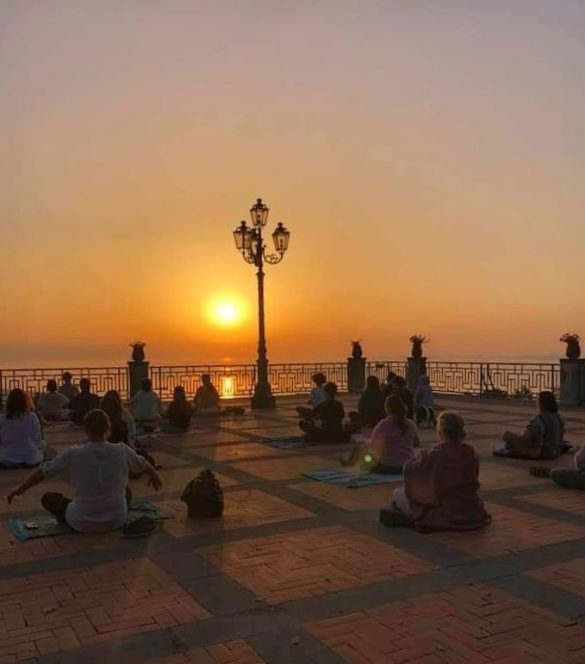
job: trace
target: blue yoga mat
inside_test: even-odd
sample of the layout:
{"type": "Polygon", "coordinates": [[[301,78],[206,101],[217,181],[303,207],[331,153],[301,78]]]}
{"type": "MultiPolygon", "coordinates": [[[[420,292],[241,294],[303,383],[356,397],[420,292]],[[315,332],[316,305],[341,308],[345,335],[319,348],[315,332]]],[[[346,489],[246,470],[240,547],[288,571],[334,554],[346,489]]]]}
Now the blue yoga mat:
{"type": "MultiPolygon", "coordinates": [[[[23,542],[34,539],[69,534],[74,532],[71,528],[58,522],[53,516],[45,514],[40,514],[28,518],[12,517],[8,519],[8,525],[14,535],[18,541],[23,542]]],[[[138,516],[147,516],[157,521],[169,518],[173,518],[171,514],[161,509],[149,500],[138,500],[133,502],[129,510],[129,522],[138,516]]]]}
{"type": "Polygon", "coordinates": [[[312,479],[348,488],[356,488],[380,484],[388,484],[402,481],[403,477],[402,474],[391,475],[362,472],[354,468],[336,468],[332,469],[328,469],[309,471],[303,473],[304,476],[312,479]]]}
{"type": "Polygon", "coordinates": [[[284,436],[286,437],[260,438],[260,442],[264,444],[278,449],[289,450],[293,449],[306,448],[311,446],[306,440],[305,436],[284,436]]]}

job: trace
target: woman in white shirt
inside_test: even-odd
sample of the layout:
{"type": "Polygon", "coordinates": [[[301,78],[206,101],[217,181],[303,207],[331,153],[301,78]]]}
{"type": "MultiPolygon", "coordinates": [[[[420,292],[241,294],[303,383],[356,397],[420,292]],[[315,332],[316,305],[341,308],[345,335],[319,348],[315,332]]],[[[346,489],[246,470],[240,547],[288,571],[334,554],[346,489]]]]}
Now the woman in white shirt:
{"type": "Polygon", "coordinates": [[[67,420],[69,416],[69,412],[67,408],[69,404],[69,399],[62,393],[58,391],[57,383],[53,378],[47,382],[47,391],[40,396],[37,403],[38,408],[45,419],[52,422],[56,421],[67,420]]]}
{"type": "Polygon", "coordinates": [[[130,404],[130,410],[135,423],[136,427],[146,432],[152,431],[160,422],[162,418],[162,406],[159,398],[152,388],[152,381],[146,378],[142,380],[140,388],[131,399],[130,404]]]}
{"type": "Polygon", "coordinates": [[[45,452],[45,445],[38,415],[30,408],[30,401],[24,391],[20,389],[14,389],[9,393],[6,403],[6,413],[0,416],[0,468],[34,467],[38,465],[44,460],[45,452]]]}

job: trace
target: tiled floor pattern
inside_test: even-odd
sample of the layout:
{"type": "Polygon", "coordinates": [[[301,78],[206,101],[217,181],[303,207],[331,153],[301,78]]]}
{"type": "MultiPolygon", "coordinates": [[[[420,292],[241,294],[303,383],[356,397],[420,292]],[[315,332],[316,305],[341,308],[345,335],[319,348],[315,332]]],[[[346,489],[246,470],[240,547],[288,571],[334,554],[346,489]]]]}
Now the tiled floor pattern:
{"type": "MultiPolygon", "coordinates": [[[[494,522],[486,529],[471,533],[437,533],[429,535],[386,529],[377,523],[377,509],[388,504],[393,484],[347,489],[302,478],[303,471],[334,466],[349,446],[322,446],[285,452],[256,441],[250,436],[296,436],[294,408],[302,399],[281,400],[283,408],[272,413],[231,418],[203,425],[185,436],[157,436],[145,442],[161,468],[164,496],[158,501],[175,515],[147,540],[128,541],[119,533],[92,536],[68,535],[17,543],[5,523],[9,515],[36,512],[44,490],[68,490],[64,482],[45,482],[10,507],[2,502],[0,532],[0,663],[21,661],[39,664],[78,664],[115,661],[119,664],[254,664],[260,662],[318,664],[341,662],[393,664],[562,662],[585,664],[585,560],[583,554],[585,502],[582,492],[557,489],[551,482],[528,475],[529,462],[494,459],[490,447],[504,429],[519,431],[533,412],[533,404],[441,399],[443,406],[461,410],[467,421],[468,438],[481,456],[481,484],[494,522]],[[205,467],[212,468],[224,489],[225,512],[221,520],[191,521],[178,499],[184,486],[205,467]],[[431,592],[425,588],[436,579],[445,579],[452,587],[431,592]],[[450,567],[463,574],[461,582],[451,581],[450,567]],[[573,598],[571,608],[563,609],[565,597],[573,598]]],[[[59,450],[80,439],[80,431],[57,426],[46,433],[51,448],[59,450]]],[[[585,413],[569,412],[567,431],[572,442],[585,442],[585,413]]],[[[28,470],[0,473],[0,495],[5,495],[28,475],[28,470]]],[[[134,496],[157,500],[145,480],[131,481],[134,496]]],[[[420,431],[423,445],[433,442],[433,431],[420,431]]],[[[344,397],[347,411],[355,407],[355,398],[344,397]]],[[[571,465],[567,456],[550,465],[571,465]]]]}
{"type": "Polygon", "coordinates": [[[276,604],[302,598],[418,573],[432,569],[432,565],[392,546],[341,527],[329,527],[310,530],[292,534],[270,536],[207,548],[202,551],[219,569],[247,587],[270,604],[276,604]]]}
{"type": "Polygon", "coordinates": [[[502,592],[485,586],[474,586],[379,606],[371,610],[348,614],[308,625],[310,631],[350,663],[427,664],[466,662],[477,664],[547,663],[560,662],[581,663],[585,661],[585,627],[502,592]]]}

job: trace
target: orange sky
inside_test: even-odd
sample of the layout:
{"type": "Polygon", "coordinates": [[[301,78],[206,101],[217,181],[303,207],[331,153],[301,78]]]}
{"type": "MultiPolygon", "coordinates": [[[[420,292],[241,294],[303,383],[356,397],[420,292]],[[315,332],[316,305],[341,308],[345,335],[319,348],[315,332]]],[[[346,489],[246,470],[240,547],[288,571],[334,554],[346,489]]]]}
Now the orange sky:
{"type": "Polygon", "coordinates": [[[583,289],[584,130],[585,93],[583,85],[585,6],[571,1],[418,1],[221,2],[127,0],[123,3],[7,0],[0,4],[0,276],[4,286],[0,341],[0,366],[119,363],[127,359],[129,340],[145,339],[152,362],[253,361],[256,347],[254,270],[236,254],[231,232],[258,195],[270,205],[269,231],[280,220],[292,231],[290,249],[282,264],[267,270],[268,354],[273,361],[334,360],[346,357],[351,339],[362,338],[368,357],[403,358],[412,332],[432,337],[427,353],[434,358],[554,358],[563,352],[557,338],[565,331],[585,332],[583,289]],[[247,311],[240,326],[218,328],[204,313],[209,299],[224,294],[242,301],[247,311]]]}

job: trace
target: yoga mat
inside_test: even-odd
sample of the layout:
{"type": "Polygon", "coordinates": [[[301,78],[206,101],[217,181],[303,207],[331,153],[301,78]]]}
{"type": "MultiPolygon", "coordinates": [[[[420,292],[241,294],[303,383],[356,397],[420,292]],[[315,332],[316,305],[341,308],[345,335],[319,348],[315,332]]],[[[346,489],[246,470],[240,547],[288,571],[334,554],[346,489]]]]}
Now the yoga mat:
{"type": "Polygon", "coordinates": [[[264,444],[275,448],[287,450],[311,447],[311,446],[306,440],[305,436],[287,436],[283,437],[272,437],[274,438],[257,437],[258,441],[264,444]]]}
{"type": "Polygon", "coordinates": [[[403,479],[402,474],[390,475],[362,472],[354,468],[335,468],[333,469],[328,469],[309,471],[303,473],[304,476],[312,479],[348,488],[356,488],[380,484],[394,483],[403,479]]]}
{"type": "MultiPolygon", "coordinates": [[[[72,529],[65,525],[58,522],[53,516],[45,514],[40,514],[28,518],[12,517],[8,519],[8,525],[14,535],[18,541],[23,542],[34,539],[68,534],[75,533],[72,529]]],[[[157,505],[147,500],[133,501],[129,509],[129,514],[128,523],[138,516],[147,516],[157,521],[173,517],[170,513],[160,509],[157,505]]]]}

